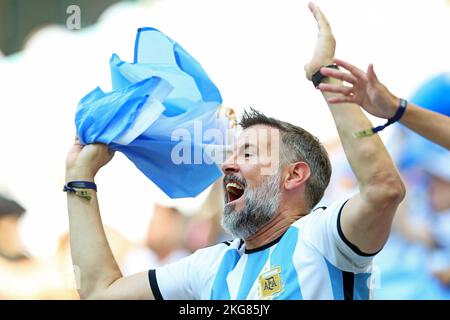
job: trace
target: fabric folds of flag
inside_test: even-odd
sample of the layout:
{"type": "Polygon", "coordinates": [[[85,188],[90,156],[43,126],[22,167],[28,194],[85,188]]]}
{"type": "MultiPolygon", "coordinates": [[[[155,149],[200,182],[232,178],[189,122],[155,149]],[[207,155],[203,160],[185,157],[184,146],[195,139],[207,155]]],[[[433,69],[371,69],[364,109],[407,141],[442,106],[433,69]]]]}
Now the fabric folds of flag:
{"type": "Polygon", "coordinates": [[[177,43],[159,31],[153,28],[140,28],[137,33],[133,63],[124,62],[114,53],[110,60],[112,91],[105,93],[98,87],[81,99],[76,112],[75,121],[78,135],[82,144],[99,143],[108,144],[110,149],[119,151],[126,155],[136,166],[143,173],[171,198],[195,197],[222,175],[212,150],[223,149],[235,135],[228,130],[235,128],[234,112],[223,112],[222,99],[219,91],[198,62],[177,43]]]}

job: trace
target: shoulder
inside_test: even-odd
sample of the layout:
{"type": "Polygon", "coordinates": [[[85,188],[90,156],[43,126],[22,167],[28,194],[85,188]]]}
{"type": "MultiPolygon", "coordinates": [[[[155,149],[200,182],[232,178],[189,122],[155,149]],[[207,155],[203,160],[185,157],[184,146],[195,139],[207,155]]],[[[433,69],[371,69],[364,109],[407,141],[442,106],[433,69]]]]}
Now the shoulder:
{"type": "Polygon", "coordinates": [[[232,240],[226,241],[204,248],[200,249],[195,252],[191,255],[191,258],[198,260],[204,261],[208,260],[210,261],[211,259],[216,260],[222,256],[228,251],[234,249],[239,250],[242,245],[242,241],[239,239],[232,240]]]}
{"type": "Polygon", "coordinates": [[[323,219],[324,215],[328,214],[329,216],[329,211],[327,206],[322,206],[314,208],[310,213],[309,213],[296,221],[293,224],[293,226],[301,230],[313,223],[317,220],[323,219]]]}
{"type": "Polygon", "coordinates": [[[303,236],[307,238],[317,238],[320,234],[324,233],[327,235],[335,229],[337,230],[338,220],[339,214],[342,210],[343,207],[348,200],[348,198],[343,198],[326,205],[319,206],[313,209],[310,213],[296,221],[293,226],[299,229],[303,236]]]}
{"type": "Polygon", "coordinates": [[[296,223],[300,223],[303,219],[303,223],[310,220],[320,219],[326,217],[327,217],[333,214],[338,214],[342,209],[345,204],[350,198],[351,197],[345,197],[329,203],[327,204],[320,204],[322,205],[316,207],[309,213],[304,217],[296,221],[296,223]]]}

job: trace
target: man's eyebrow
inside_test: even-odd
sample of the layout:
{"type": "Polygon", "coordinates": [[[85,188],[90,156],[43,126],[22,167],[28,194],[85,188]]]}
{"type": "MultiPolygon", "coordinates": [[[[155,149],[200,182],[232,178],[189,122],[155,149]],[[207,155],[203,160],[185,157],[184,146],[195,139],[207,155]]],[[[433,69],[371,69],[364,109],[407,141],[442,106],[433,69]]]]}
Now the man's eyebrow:
{"type": "Polygon", "coordinates": [[[245,150],[253,147],[253,148],[257,149],[257,146],[248,142],[246,143],[245,144],[240,146],[239,149],[239,151],[245,150]]]}

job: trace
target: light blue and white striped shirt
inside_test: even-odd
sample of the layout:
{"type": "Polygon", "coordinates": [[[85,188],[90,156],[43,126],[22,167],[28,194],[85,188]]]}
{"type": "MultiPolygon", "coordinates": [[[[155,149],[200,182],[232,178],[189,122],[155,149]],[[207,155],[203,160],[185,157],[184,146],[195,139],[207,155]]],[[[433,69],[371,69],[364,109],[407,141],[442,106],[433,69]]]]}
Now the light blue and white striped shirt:
{"type": "Polygon", "coordinates": [[[346,201],[338,201],[328,208],[319,208],[292,224],[281,237],[262,247],[250,250],[245,248],[243,241],[239,239],[199,250],[190,256],[179,261],[154,270],[149,270],[149,280],[155,298],[164,299],[317,299],[369,299],[371,295],[370,282],[373,256],[364,254],[345,239],[339,224],[340,213],[346,201]]]}

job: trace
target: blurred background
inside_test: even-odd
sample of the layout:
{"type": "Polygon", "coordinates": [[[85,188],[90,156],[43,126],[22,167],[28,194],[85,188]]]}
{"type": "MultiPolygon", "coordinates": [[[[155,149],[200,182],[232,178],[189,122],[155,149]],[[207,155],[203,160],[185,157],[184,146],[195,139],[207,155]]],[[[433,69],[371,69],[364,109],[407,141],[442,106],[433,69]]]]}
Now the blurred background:
{"type": "MultiPolygon", "coordinates": [[[[132,61],[136,31],[141,26],[155,27],[176,41],[200,62],[221,92],[225,106],[232,107],[239,114],[246,108],[252,106],[271,116],[297,124],[319,137],[329,151],[334,171],[331,184],[320,206],[354,192],[355,180],[343,154],[332,119],[322,98],[305,78],[303,68],[312,54],[317,34],[316,24],[307,7],[308,1],[290,0],[139,0],[131,1],[0,0],[0,299],[77,299],[75,278],[70,261],[65,194],[61,192],[64,181],[64,159],[75,135],[74,116],[79,99],[99,85],[104,91],[110,90],[109,58],[116,52],[124,61],[132,61]]],[[[393,93],[434,111],[450,115],[450,45],[447,39],[450,28],[450,0],[339,0],[316,0],[330,21],[337,43],[336,57],[349,61],[363,69],[372,62],[380,79],[393,93]]],[[[404,129],[400,124],[387,128],[381,135],[406,181],[408,194],[394,223],[392,234],[384,250],[375,258],[373,283],[376,299],[450,299],[450,153],[404,129]]],[[[229,239],[219,225],[223,203],[220,185],[215,184],[195,199],[170,200],[123,156],[117,153],[113,162],[103,169],[97,179],[102,216],[112,248],[125,275],[177,260],[201,247],[229,239]],[[132,188],[115,188],[118,179],[132,188]]],[[[374,124],[382,124],[383,120],[372,118],[374,124]]]]}

